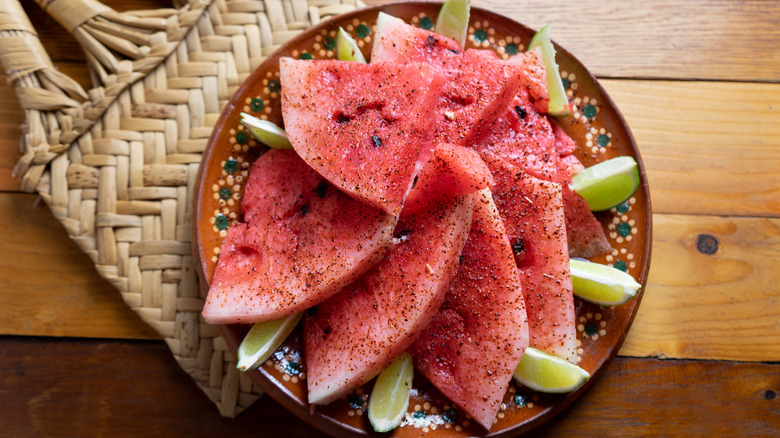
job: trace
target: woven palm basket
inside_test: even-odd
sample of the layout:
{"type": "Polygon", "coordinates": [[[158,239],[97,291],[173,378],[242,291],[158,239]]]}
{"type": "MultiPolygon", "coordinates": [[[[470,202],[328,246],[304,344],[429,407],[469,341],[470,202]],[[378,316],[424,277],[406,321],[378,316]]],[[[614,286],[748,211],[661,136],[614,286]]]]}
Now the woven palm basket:
{"type": "Polygon", "coordinates": [[[360,0],[174,0],[174,8],[119,13],[94,0],[34,0],[74,36],[85,51],[94,87],[88,91],[55,68],[17,0],[0,0],[0,57],[25,112],[21,158],[16,169],[25,191],[39,193],[76,243],[92,258],[100,274],[114,284],[126,303],[163,337],[177,361],[216,405],[223,416],[235,416],[261,396],[262,392],[246,375],[236,371],[235,360],[215,327],[205,324],[200,315],[204,300],[193,261],[191,242],[192,199],[196,176],[211,131],[226,103],[248,75],[278,47],[308,27],[328,17],[362,7],[360,0]]]}

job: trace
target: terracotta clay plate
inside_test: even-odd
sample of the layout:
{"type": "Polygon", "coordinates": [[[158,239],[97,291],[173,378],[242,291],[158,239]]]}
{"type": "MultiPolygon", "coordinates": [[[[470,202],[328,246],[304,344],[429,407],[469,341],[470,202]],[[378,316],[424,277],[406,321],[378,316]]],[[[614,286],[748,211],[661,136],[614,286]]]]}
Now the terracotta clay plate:
{"type": "MultiPolygon", "coordinates": [[[[200,263],[202,284],[205,289],[211,278],[226,230],[240,218],[240,200],[251,163],[267,149],[255,141],[239,123],[239,112],[246,112],[281,125],[279,58],[285,56],[303,59],[334,58],[336,32],[340,25],[352,35],[368,59],[374,35],[377,13],[381,10],[420,27],[431,29],[440,5],[428,3],[403,3],[370,8],[333,18],[302,33],[265,60],[241,86],[219,119],[203,159],[195,202],[194,238],[200,263]]],[[[576,155],[587,166],[616,156],[631,155],[639,162],[642,186],[630,200],[598,216],[614,249],[612,253],[593,260],[627,271],[645,285],[648,271],[651,239],[651,210],[645,172],[635,143],[623,118],[597,81],[571,54],[559,47],[557,57],[566,89],[574,106],[573,115],[558,119],[558,123],[580,145],[576,155]]],[[[618,308],[605,308],[576,300],[579,365],[595,376],[584,387],[571,394],[543,395],[512,383],[489,436],[514,436],[537,427],[561,411],[585,390],[619,349],[637,310],[641,297],[641,292],[635,299],[618,308]]],[[[317,407],[312,415],[306,399],[306,365],[301,346],[301,335],[299,330],[293,334],[276,354],[257,370],[250,373],[255,382],[272,397],[313,426],[336,436],[374,435],[365,412],[372,381],[352,394],[325,407],[317,407]]],[[[484,435],[484,431],[456,408],[423,378],[416,378],[407,416],[402,425],[393,432],[392,436],[460,437],[484,435]]],[[[535,31],[505,17],[473,7],[466,47],[494,50],[503,59],[524,50],[535,31]]],[[[248,326],[220,326],[221,333],[234,354],[248,326]]]]}

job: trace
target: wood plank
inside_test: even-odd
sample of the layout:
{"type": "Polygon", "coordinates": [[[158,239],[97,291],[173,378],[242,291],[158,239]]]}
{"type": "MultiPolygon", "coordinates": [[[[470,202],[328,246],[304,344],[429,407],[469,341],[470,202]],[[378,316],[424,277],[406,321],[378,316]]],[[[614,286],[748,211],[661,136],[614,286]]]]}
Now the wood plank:
{"type": "Polygon", "coordinates": [[[654,212],[742,216],[780,216],[780,99],[780,84],[602,80],[603,85],[625,117],[636,139],[648,173],[654,212]]]}
{"type": "MultiPolygon", "coordinates": [[[[0,400],[4,429],[14,431],[15,436],[60,436],[65,429],[69,436],[200,436],[317,437],[322,435],[285,411],[268,397],[263,398],[233,420],[221,418],[216,408],[177,365],[164,343],[153,341],[113,341],[12,337],[0,337],[0,400]]],[[[686,433],[692,436],[773,436],[780,427],[777,398],[772,398],[780,389],[780,364],[763,364],[618,358],[610,363],[588,391],[574,404],[538,431],[539,436],[559,437],[582,436],[680,436],[686,433]]]]}
{"type": "Polygon", "coordinates": [[[745,361],[780,361],[780,322],[778,316],[780,309],[780,271],[776,268],[780,255],[780,219],[740,218],[655,214],[653,252],[648,284],[636,318],[620,353],[629,356],[657,356],[675,358],[721,359],[745,361]]]}
{"type": "MultiPolygon", "coordinates": [[[[750,81],[780,81],[780,63],[776,43],[778,36],[777,18],[780,14],[780,2],[756,0],[733,1],[725,0],[667,0],[648,2],[641,0],[608,0],[596,2],[585,0],[571,0],[563,2],[552,2],[544,0],[529,0],[519,3],[502,0],[473,0],[472,5],[489,9],[512,18],[535,29],[551,23],[553,39],[575,55],[592,72],[601,77],[703,79],[750,81]]],[[[387,3],[393,0],[365,0],[367,4],[387,3]]]]}
{"type": "Polygon", "coordinates": [[[780,428],[780,408],[776,394],[780,386],[780,365],[698,361],[677,361],[617,358],[608,365],[604,372],[587,392],[557,418],[538,431],[538,436],[553,437],[591,436],[618,437],[648,437],[715,436],[764,437],[775,436],[780,428]]]}
{"type": "Polygon", "coordinates": [[[24,115],[15,92],[8,82],[7,77],[4,70],[0,69],[0,103],[0,191],[13,190],[19,190],[20,186],[19,182],[13,175],[13,169],[20,156],[19,149],[20,141],[22,134],[21,126],[24,120],[24,115]]]}
{"type": "MultiPolygon", "coordinates": [[[[565,2],[551,2],[544,0],[526,0],[521,7],[502,0],[474,0],[473,5],[493,10],[537,29],[548,23],[552,25],[554,39],[574,54],[594,73],[603,77],[631,77],[719,79],[745,81],[780,81],[780,58],[777,54],[776,41],[778,34],[776,17],[780,15],[780,3],[760,0],[728,1],[693,0],[645,2],[641,0],[608,0],[595,3],[587,0],[572,0],[565,2]]],[[[74,39],[32,2],[22,2],[48,51],[55,60],[83,61],[84,56],[74,39]]],[[[129,10],[171,6],[169,0],[104,0],[106,4],[118,10],[129,10]]],[[[367,4],[387,3],[393,0],[366,0],[367,4]]]]}
{"type": "Polygon", "coordinates": [[[268,397],[264,397],[235,419],[222,418],[217,408],[178,365],[163,342],[139,341],[135,342],[13,337],[0,337],[0,396],[0,408],[4,411],[2,423],[5,431],[13,431],[13,436],[173,436],[203,437],[218,436],[317,437],[321,435],[300,421],[268,397]]]}
{"type": "Polygon", "coordinates": [[[123,301],[118,291],[108,282],[98,275],[91,260],[67,235],[65,231],[46,206],[33,195],[0,193],[0,257],[0,334],[126,338],[159,338],[155,331],[143,322],[123,301]]]}

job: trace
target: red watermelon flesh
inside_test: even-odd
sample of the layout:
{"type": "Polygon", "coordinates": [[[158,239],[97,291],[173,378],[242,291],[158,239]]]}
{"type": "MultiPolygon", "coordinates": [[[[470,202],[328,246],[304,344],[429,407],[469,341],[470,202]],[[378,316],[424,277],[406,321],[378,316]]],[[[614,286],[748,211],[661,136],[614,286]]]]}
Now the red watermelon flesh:
{"type": "Polygon", "coordinates": [[[432,151],[430,140],[430,125],[433,117],[432,110],[442,85],[442,79],[433,69],[424,64],[389,64],[371,65],[331,60],[306,61],[281,58],[280,65],[282,92],[282,111],[288,136],[297,153],[313,168],[340,189],[395,216],[399,214],[414,177],[432,151]]]}
{"type": "Polygon", "coordinates": [[[570,187],[571,178],[585,168],[573,153],[576,149],[576,143],[555,122],[551,122],[555,143],[555,149],[558,155],[557,164],[558,169],[556,181],[562,185],[563,189],[564,212],[566,219],[567,235],[569,246],[569,256],[574,257],[581,257],[588,258],[613,251],[601,224],[591,211],[586,201],[570,187]]]}
{"type": "Polygon", "coordinates": [[[525,79],[520,64],[504,62],[492,51],[471,49],[461,52],[459,46],[455,41],[441,35],[410,25],[395,17],[380,13],[378,20],[376,38],[373,46],[371,58],[371,63],[407,63],[421,62],[432,66],[446,78],[435,109],[434,138],[435,143],[451,143],[462,146],[468,146],[483,134],[499,110],[507,104],[525,79]]]}
{"type": "Polygon", "coordinates": [[[369,381],[411,345],[430,322],[443,303],[448,287],[458,268],[458,262],[471,225],[474,194],[452,197],[431,197],[427,206],[411,212],[403,210],[395,232],[397,238],[380,263],[365,275],[307,313],[304,324],[304,347],[306,362],[309,403],[325,405],[369,381]]]}
{"type": "Polygon", "coordinates": [[[493,189],[494,199],[505,226],[520,273],[528,318],[528,326],[531,346],[576,363],[576,337],[574,303],[569,266],[569,260],[565,226],[562,190],[559,184],[535,178],[521,169],[489,153],[482,155],[491,170],[496,183],[493,189]]]}
{"type": "Polygon", "coordinates": [[[555,140],[552,127],[547,118],[536,111],[530,101],[527,93],[519,93],[501,112],[494,123],[490,132],[475,147],[480,153],[488,151],[522,168],[536,177],[550,181],[556,181],[558,177],[558,155],[555,149],[555,140]]]}
{"type": "Polygon", "coordinates": [[[456,60],[462,49],[455,40],[442,35],[409,25],[399,18],[380,12],[377,18],[377,28],[370,58],[371,63],[386,63],[403,64],[411,62],[421,62],[431,65],[445,65],[456,60]]]}
{"type": "Polygon", "coordinates": [[[534,108],[541,113],[547,113],[550,99],[546,79],[546,69],[542,57],[541,48],[537,48],[516,55],[509,58],[506,62],[517,68],[516,72],[521,76],[521,81],[522,87],[519,92],[528,96],[528,100],[533,103],[534,108]]]}
{"type": "Polygon", "coordinates": [[[332,402],[370,380],[410,346],[428,324],[441,306],[449,283],[457,269],[458,260],[470,226],[473,195],[463,195],[456,198],[436,203],[429,209],[424,209],[410,215],[401,215],[398,226],[400,242],[389,248],[382,262],[364,276],[309,312],[304,322],[304,336],[307,377],[310,403],[323,405],[332,402]]]}
{"type": "Polygon", "coordinates": [[[555,149],[560,157],[564,157],[572,155],[577,149],[577,143],[569,136],[565,132],[559,125],[552,120],[550,121],[553,131],[555,149]]]}
{"type": "Polygon", "coordinates": [[[481,425],[490,430],[512,376],[528,343],[528,325],[519,272],[502,222],[489,190],[485,189],[475,195],[472,227],[461,257],[460,267],[450,286],[442,308],[428,327],[410,349],[416,368],[432,382],[440,391],[481,425]]]}
{"type": "Polygon", "coordinates": [[[472,193],[492,185],[493,181],[491,173],[476,151],[472,149],[448,144],[441,144],[436,147],[433,155],[418,175],[413,188],[409,194],[404,205],[404,211],[410,212],[426,206],[432,198],[472,193]]]}
{"type": "Polygon", "coordinates": [[[611,251],[611,247],[600,223],[590,210],[585,200],[569,188],[573,171],[580,169],[581,163],[572,153],[572,144],[576,150],[576,143],[556,124],[536,111],[527,94],[519,93],[507,108],[503,110],[492,126],[491,132],[482,139],[476,146],[480,152],[490,152],[512,163],[537,178],[561,184],[563,188],[563,195],[569,252],[571,257],[591,257],[611,251]]]}
{"type": "Polygon", "coordinates": [[[245,223],[234,224],[229,230],[223,245],[203,311],[204,320],[212,324],[251,323],[280,318],[307,309],[335,293],[379,262],[392,236],[396,218],[348,196],[327,182],[291,151],[270,150],[254,163],[244,194],[243,206],[245,223]]]}

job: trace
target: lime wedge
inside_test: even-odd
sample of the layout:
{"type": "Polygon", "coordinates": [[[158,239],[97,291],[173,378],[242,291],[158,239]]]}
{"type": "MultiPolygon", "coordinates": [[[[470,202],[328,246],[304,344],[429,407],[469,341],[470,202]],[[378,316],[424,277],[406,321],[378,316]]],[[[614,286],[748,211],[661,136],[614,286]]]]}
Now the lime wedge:
{"type": "Polygon", "coordinates": [[[343,28],[339,27],[336,43],[336,59],[343,61],[354,61],[366,64],[366,61],[363,54],[355,41],[343,28]]]}
{"type": "Polygon", "coordinates": [[[375,382],[368,404],[368,418],[376,432],[387,432],[397,427],[402,421],[408,409],[410,391],[412,387],[413,371],[412,356],[404,352],[388,367],[381,372],[375,382]]]}
{"type": "Polygon", "coordinates": [[[259,141],[271,148],[278,149],[293,149],[285,131],[275,124],[269,121],[260,119],[243,112],[240,115],[240,123],[247,128],[252,135],[259,141]]]}
{"type": "Polygon", "coordinates": [[[552,393],[563,393],[570,392],[578,388],[589,378],[590,374],[581,368],[565,360],[543,352],[537,349],[529,347],[525,351],[521,360],[514,373],[514,378],[523,385],[539,392],[552,393]]]}
{"type": "Polygon", "coordinates": [[[571,111],[571,107],[566,94],[560,75],[558,66],[555,60],[556,51],[551,41],[550,34],[550,27],[548,24],[535,34],[528,47],[528,51],[540,47],[547,76],[547,82],[550,99],[548,114],[555,116],[561,116],[568,115],[571,111]]]}
{"type": "Polygon", "coordinates": [[[303,311],[284,318],[254,324],[239,346],[237,353],[238,359],[237,364],[237,368],[242,371],[247,371],[258,367],[268,359],[279,347],[291,332],[301,319],[303,311]]]}
{"type": "Polygon", "coordinates": [[[573,177],[571,183],[572,189],[586,200],[592,211],[600,211],[609,209],[627,200],[639,189],[639,177],[637,163],[632,157],[624,156],[608,160],[587,168],[573,177]]]}
{"type": "Polygon", "coordinates": [[[436,21],[435,32],[441,35],[452,38],[464,47],[468,30],[470,14],[470,0],[447,0],[441,8],[436,21]]]}
{"type": "Polygon", "coordinates": [[[570,267],[574,294],[584,300],[605,306],[614,306],[624,304],[636,295],[641,286],[632,276],[620,270],[604,265],[583,260],[570,259],[570,267]]]}

